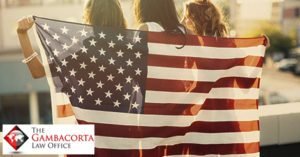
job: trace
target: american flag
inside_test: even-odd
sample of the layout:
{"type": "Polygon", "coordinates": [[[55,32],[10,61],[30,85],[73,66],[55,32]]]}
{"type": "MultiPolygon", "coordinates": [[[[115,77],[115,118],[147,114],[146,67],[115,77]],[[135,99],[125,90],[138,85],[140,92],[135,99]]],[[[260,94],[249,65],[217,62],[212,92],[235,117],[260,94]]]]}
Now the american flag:
{"type": "Polygon", "coordinates": [[[258,107],[259,87],[266,41],[265,37],[243,39],[203,37],[162,32],[145,32],[141,31],[98,27],[43,18],[35,17],[36,29],[50,86],[55,86],[55,94],[62,95],[71,101],[59,104],[65,106],[70,103],[78,124],[94,124],[96,129],[95,156],[107,157],[124,156],[133,157],[192,156],[249,157],[259,157],[259,130],[258,107]],[[184,45],[184,48],[177,48],[184,45]]]}

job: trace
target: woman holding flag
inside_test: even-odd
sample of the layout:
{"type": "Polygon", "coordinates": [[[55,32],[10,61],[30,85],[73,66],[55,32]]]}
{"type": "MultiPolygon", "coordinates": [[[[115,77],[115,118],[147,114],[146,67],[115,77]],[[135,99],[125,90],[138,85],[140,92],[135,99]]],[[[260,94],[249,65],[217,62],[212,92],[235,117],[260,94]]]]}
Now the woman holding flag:
{"type": "MultiPolygon", "coordinates": [[[[84,8],[83,15],[83,20],[85,24],[103,27],[126,28],[126,22],[122,12],[121,7],[119,0],[87,0],[84,8]]],[[[32,47],[30,39],[28,35],[28,31],[33,27],[34,21],[32,17],[26,17],[19,20],[18,23],[17,31],[21,47],[25,58],[23,61],[28,67],[32,75],[32,77],[37,79],[45,77],[45,68],[39,59],[38,55],[32,47]]],[[[53,123],[60,124],[73,124],[75,120],[73,111],[70,104],[69,99],[66,94],[57,94],[54,85],[49,85],[50,88],[52,107],[53,123]]]]}
{"type": "MultiPolygon", "coordinates": [[[[84,8],[83,15],[83,20],[85,24],[104,27],[126,28],[126,23],[121,7],[119,0],[87,0],[84,8]]],[[[17,31],[21,47],[25,58],[23,61],[28,67],[34,79],[41,78],[45,76],[45,71],[43,66],[41,62],[38,58],[38,53],[33,50],[30,39],[28,35],[28,31],[33,27],[34,22],[32,17],[24,17],[19,20],[18,23],[17,31]]]]}

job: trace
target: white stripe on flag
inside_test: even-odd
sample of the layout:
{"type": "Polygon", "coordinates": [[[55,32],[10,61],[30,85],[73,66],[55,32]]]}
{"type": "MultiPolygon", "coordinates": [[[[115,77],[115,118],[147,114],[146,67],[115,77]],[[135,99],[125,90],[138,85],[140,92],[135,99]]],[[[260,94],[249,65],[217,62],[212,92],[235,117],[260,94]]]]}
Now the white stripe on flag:
{"type": "Polygon", "coordinates": [[[169,103],[188,104],[203,104],[206,99],[208,98],[213,99],[213,98],[220,99],[257,99],[259,95],[259,89],[255,88],[248,89],[232,88],[214,88],[207,94],[203,93],[199,93],[175,92],[170,92],[152,91],[148,91],[147,89],[146,93],[145,102],[150,103],[169,103]]]}
{"type": "Polygon", "coordinates": [[[77,119],[92,123],[113,124],[127,126],[125,125],[142,126],[148,126],[152,127],[167,126],[183,127],[190,126],[193,122],[197,121],[214,122],[237,121],[253,121],[258,120],[258,114],[257,110],[201,110],[198,115],[194,116],[187,116],[159,115],[133,114],[114,112],[99,111],[83,109],[77,107],[73,107],[73,111],[74,111],[77,119]]]}
{"type": "Polygon", "coordinates": [[[228,77],[232,77],[253,78],[260,78],[262,70],[262,68],[243,66],[237,66],[230,69],[224,70],[214,70],[190,69],[174,68],[158,67],[152,66],[148,66],[148,78],[162,79],[175,80],[197,81],[203,81],[214,82],[219,79],[221,78],[228,77]]]}
{"type": "Polygon", "coordinates": [[[152,149],[158,146],[174,145],[179,144],[187,143],[192,144],[227,144],[248,143],[259,142],[259,131],[253,131],[251,132],[246,132],[224,133],[195,133],[191,132],[186,134],[183,136],[177,136],[165,138],[125,138],[113,137],[99,136],[95,136],[95,144],[96,148],[102,148],[122,150],[127,149],[141,149],[139,148],[148,149],[152,149]]]}
{"type": "Polygon", "coordinates": [[[66,117],[58,117],[55,119],[55,123],[53,124],[77,124],[77,123],[76,119],[74,115],[66,117]]]}
{"type": "Polygon", "coordinates": [[[174,45],[171,45],[155,43],[150,43],[148,44],[149,50],[149,54],[163,55],[170,56],[194,57],[203,58],[220,59],[224,59],[243,58],[249,56],[264,56],[265,48],[265,46],[261,45],[253,47],[235,48],[225,48],[211,47],[189,46],[185,46],[184,49],[179,49],[175,48],[178,46],[174,45]]]}
{"type": "Polygon", "coordinates": [[[66,94],[62,93],[59,93],[53,92],[51,96],[53,97],[52,101],[53,105],[59,106],[62,105],[71,104],[68,97],[67,98],[66,94]]]}

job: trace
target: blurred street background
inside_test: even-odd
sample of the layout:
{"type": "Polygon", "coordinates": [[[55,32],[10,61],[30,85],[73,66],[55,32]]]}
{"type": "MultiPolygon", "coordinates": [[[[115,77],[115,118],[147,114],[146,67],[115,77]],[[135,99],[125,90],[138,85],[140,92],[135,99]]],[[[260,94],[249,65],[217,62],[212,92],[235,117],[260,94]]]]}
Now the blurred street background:
{"type": "MultiPolygon", "coordinates": [[[[279,110],[285,109],[286,105],[292,103],[292,110],[300,109],[300,0],[212,0],[222,9],[229,27],[231,37],[254,37],[264,34],[269,37],[271,44],[266,53],[265,62],[261,84],[260,106],[268,108],[275,108],[279,110]]],[[[33,80],[26,66],[20,62],[23,58],[16,33],[16,24],[18,19],[24,16],[33,15],[41,16],[75,22],[82,22],[82,12],[84,4],[84,0],[0,0],[0,133],[2,130],[2,124],[52,124],[51,105],[49,91],[46,79],[33,80]]],[[[300,152],[296,150],[300,147],[300,131],[292,137],[290,141],[284,142],[278,138],[277,142],[271,142],[274,140],[269,132],[265,132],[271,137],[262,137],[263,145],[269,147],[263,147],[263,151],[261,156],[272,157],[300,157],[300,152]],[[281,144],[285,146],[277,146],[281,144]],[[287,156],[282,154],[286,154],[289,152],[287,156]]],[[[120,0],[127,20],[130,28],[137,28],[134,19],[132,5],[132,0],[120,0]]],[[[175,0],[180,17],[181,16],[183,4],[186,0],[175,0]]],[[[273,130],[268,127],[271,122],[265,121],[261,131],[268,131],[273,130]]],[[[31,37],[34,47],[38,51],[32,31],[31,32],[31,37]]],[[[300,129],[300,123],[294,123],[294,127],[300,129]]],[[[275,129],[281,130],[280,123],[275,129]]],[[[289,133],[283,132],[282,138],[289,133]]],[[[300,112],[296,117],[300,120],[300,112]]]]}

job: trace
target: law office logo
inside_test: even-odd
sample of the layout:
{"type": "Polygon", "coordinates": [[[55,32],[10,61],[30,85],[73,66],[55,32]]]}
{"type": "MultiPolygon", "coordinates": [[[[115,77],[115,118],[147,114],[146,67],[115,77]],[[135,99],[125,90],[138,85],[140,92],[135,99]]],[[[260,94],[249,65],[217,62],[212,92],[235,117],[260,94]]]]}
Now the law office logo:
{"type": "Polygon", "coordinates": [[[17,126],[16,126],[12,128],[9,132],[4,138],[8,144],[13,147],[16,151],[28,140],[28,136],[17,126]]]}
{"type": "Polygon", "coordinates": [[[13,125],[3,125],[3,155],[14,155],[18,154],[27,155],[51,155],[68,154],[72,154],[93,155],[95,147],[95,138],[94,125],[30,125],[20,125],[15,124],[13,125]]]}

